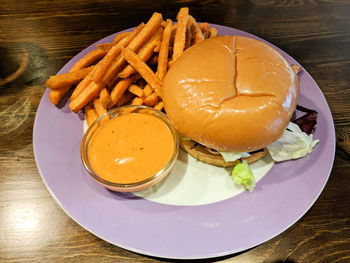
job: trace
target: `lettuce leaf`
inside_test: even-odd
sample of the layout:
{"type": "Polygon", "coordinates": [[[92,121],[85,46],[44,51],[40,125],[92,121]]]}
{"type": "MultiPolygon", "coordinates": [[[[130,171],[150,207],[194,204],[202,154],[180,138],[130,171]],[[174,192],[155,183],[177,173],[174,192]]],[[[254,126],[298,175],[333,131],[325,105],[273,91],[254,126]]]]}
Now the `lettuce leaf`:
{"type": "Polygon", "coordinates": [[[220,152],[220,153],[226,162],[232,162],[245,157],[249,157],[250,155],[249,153],[243,152],[220,152]]]}
{"type": "Polygon", "coordinates": [[[312,134],[309,135],[304,132],[302,132],[298,125],[292,122],[290,122],[287,128],[284,132],[281,138],[280,138],[275,142],[267,146],[267,150],[268,149],[273,159],[278,162],[288,160],[301,158],[312,152],[313,147],[320,141],[318,140],[313,140],[312,134]]]}
{"type": "Polygon", "coordinates": [[[237,184],[243,185],[246,189],[250,191],[250,192],[254,190],[255,186],[255,179],[252,172],[247,163],[244,159],[243,162],[241,162],[234,166],[232,173],[232,177],[233,181],[237,184]]]}

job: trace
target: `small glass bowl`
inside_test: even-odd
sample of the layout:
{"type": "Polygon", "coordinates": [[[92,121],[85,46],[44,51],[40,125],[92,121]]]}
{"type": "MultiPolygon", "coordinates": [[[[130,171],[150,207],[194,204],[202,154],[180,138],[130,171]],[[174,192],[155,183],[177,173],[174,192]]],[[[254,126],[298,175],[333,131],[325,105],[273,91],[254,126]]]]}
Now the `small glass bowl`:
{"type": "Polygon", "coordinates": [[[179,140],[178,135],[176,131],[171,123],[164,113],[149,107],[145,106],[139,106],[129,105],[113,109],[109,111],[100,117],[89,127],[84,136],[81,145],[81,158],[84,166],[91,176],[99,183],[106,188],[113,191],[124,192],[130,192],[139,191],[147,188],[155,184],[165,178],[173,168],[179,152],[179,140]],[[122,115],[129,114],[139,114],[137,113],[149,114],[154,116],[164,122],[171,132],[174,142],[174,146],[173,153],[169,161],[162,169],[152,176],[142,181],[133,183],[125,184],[121,184],[113,182],[108,181],[100,177],[92,168],[89,161],[88,152],[91,139],[100,126],[101,120],[108,116],[112,119],[122,115]]]}

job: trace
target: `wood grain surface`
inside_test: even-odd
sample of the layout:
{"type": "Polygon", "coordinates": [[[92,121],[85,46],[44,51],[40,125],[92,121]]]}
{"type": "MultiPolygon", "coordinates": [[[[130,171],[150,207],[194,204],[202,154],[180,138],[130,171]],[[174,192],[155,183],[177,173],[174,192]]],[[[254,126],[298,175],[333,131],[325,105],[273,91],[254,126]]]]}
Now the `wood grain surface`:
{"type": "Polygon", "coordinates": [[[244,262],[350,262],[350,30],[350,1],[293,0],[205,1],[165,1],[125,0],[117,1],[107,0],[63,1],[23,0],[0,0],[0,262],[159,262],[168,260],[143,256],[112,245],[94,236],[76,223],[58,206],[45,187],[39,175],[34,158],[32,140],[33,126],[37,107],[46,88],[45,82],[49,75],[53,75],[76,54],[92,43],[113,33],[135,26],[149,18],[154,11],[159,11],[165,17],[174,19],[180,7],[188,6],[192,15],[198,20],[232,27],[252,33],[269,41],[288,53],[304,66],[318,84],[326,98],[333,115],[336,130],[337,142],[334,166],[325,189],[310,210],[295,224],[286,231],[265,243],[244,252],[207,261],[244,262]]]}

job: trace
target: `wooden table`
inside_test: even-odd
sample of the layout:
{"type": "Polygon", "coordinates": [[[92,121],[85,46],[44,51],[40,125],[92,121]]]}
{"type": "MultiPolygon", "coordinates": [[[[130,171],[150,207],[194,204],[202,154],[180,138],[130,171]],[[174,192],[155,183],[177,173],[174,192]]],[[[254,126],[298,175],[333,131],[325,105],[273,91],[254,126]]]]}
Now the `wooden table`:
{"type": "Polygon", "coordinates": [[[246,31],[268,40],[285,51],[301,63],[317,82],[326,98],[333,115],[337,140],[335,161],[329,180],[324,190],[312,208],[295,224],[286,231],[263,244],[244,252],[215,260],[234,262],[350,262],[350,135],[350,1],[323,1],[319,0],[281,1],[94,1],[30,1],[18,0],[8,1],[0,0],[0,7],[0,191],[0,262],[153,262],[162,260],[133,253],[105,242],[85,230],[65,214],[50,195],[39,175],[34,158],[32,141],[33,125],[37,108],[45,89],[45,82],[49,75],[54,75],[69,60],[80,51],[92,43],[110,34],[135,26],[149,18],[154,11],[159,11],[166,17],[174,19],[180,7],[188,6],[192,15],[198,20],[229,26],[246,31]],[[21,66],[20,73],[12,78],[7,78],[21,66]]]}

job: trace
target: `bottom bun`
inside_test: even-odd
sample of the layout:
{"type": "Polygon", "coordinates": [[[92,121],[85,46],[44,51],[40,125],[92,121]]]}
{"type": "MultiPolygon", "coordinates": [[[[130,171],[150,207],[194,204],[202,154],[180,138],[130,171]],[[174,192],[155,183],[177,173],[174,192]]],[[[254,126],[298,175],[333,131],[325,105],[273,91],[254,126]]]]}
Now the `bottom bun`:
{"type": "MultiPolygon", "coordinates": [[[[215,154],[208,151],[206,147],[192,140],[184,139],[180,135],[180,144],[181,148],[195,158],[205,163],[206,163],[222,167],[227,167],[234,166],[240,161],[238,160],[231,162],[226,162],[221,155],[222,154],[215,154]]],[[[264,157],[268,152],[267,148],[265,148],[260,151],[252,153],[249,157],[242,158],[242,159],[247,161],[248,164],[256,161],[264,157]]]]}

